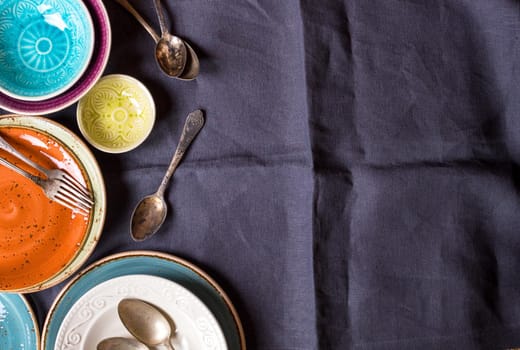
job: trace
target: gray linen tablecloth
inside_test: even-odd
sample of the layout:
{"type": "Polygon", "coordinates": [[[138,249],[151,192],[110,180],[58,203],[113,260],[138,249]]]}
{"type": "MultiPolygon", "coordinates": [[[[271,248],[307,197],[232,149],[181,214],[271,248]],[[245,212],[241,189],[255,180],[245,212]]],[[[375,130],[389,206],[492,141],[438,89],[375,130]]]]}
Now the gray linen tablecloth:
{"type": "MultiPolygon", "coordinates": [[[[174,32],[190,41],[201,57],[201,73],[197,81],[183,82],[162,75],[153,58],[154,42],[132,17],[112,0],[105,1],[113,29],[113,46],[106,73],[125,73],[140,79],[152,92],[157,104],[157,120],[150,138],[136,150],[118,156],[94,151],[106,180],[108,208],[104,233],[89,263],[113,253],[136,249],[158,250],[178,255],[200,266],[219,282],[232,299],[242,319],[250,349],[272,350],[321,349],[490,349],[520,346],[520,209],[519,192],[520,128],[520,3],[515,0],[284,0],[164,0],[174,32]],[[129,236],[129,217],[139,198],[156,190],[175,148],[186,114],[199,107],[205,111],[207,122],[167,190],[170,213],[162,230],[150,240],[136,244],[129,236]]],[[[30,296],[41,321],[63,284],[30,296]]],[[[74,106],[49,116],[78,133],[74,106]]],[[[159,29],[151,1],[134,1],[135,6],[159,29]]]]}

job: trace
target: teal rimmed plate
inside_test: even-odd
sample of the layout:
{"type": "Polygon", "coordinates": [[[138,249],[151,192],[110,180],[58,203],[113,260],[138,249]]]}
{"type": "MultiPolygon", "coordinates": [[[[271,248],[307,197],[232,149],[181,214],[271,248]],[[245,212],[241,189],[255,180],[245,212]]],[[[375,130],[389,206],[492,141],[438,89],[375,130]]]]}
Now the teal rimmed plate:
{"type": "Polygon", "coordinates": [[[39,333],[36,318],[31,307],[25,297],[19,294],[0,293],[0,349],[12,349],[37,350],[39,345],[39,333]]]}
{"type": "Polygon", "coordinates": [[[0,90],[7,95],[23,100],[34,101],[48,99],[65,91],[79,79],[87,67],[94,49],[94,28],[91,16],[82,0],[2,0],[0,4],[0,90]]]}
{"type": "Polygon", "coordinates": [[[162,277],[177,283],[191,291],[204,303],[213,314],[221,326],[229,350],[246,350],[245,338],[241,322],[235,309],[229,298],[218,284],[202,270],[190,263],[180,258],[164,253],[149,251],[132,251],[109,256],[89,266],[66,285],[55,300],[47,315],[42,333],[41,350],[55,350],[58,332],[63,321],[69,311],[80,298],[91,289],[99,284],[117,277],[130,275],[141,274],[162,277]]]}

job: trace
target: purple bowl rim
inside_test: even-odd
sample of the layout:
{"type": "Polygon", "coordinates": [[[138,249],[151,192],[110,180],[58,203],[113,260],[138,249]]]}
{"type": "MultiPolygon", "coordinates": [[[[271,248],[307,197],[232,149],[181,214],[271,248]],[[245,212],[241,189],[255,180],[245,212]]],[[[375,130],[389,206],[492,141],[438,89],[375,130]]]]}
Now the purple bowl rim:
{"type": "Polygon", "coordinates": [[[83,75],[70,89],[55,97],[39,101],[24,101],[6,95],[0,92],[0,107],[10,112],[28,114],[34,115],[39,114],[46,114],[59,111],[71,105],[76,102],[85,94],[86,94],[102,75],[107,64],[111,47],[111,28],[108,14],[102,0],[82,0],[89,11],[90,11],[95,31],[95,43],[93,55],[87,69],[83,75]]]}

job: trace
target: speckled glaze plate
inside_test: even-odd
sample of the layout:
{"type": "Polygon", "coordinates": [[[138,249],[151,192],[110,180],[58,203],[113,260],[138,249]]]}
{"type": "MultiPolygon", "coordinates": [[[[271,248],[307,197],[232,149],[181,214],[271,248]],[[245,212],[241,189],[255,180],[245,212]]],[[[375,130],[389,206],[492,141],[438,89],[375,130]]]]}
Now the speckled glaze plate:
{"type": "MultiPolygon", "coordinates": [[[[28,293],[48,288],[64,280],[79,269],[93,251],[101,235],[106,212],[106,195],[103,177],[96,160],[90,150],[77,135],[56,122],[42,117],[15,115],[0,116],[0,134],[22,153],[32,157],[34,161],[45,167],[65,169],[79,181],[83,182],[93,195],[94,205],[88,216],[75,215],[71,210],[49,201],[37,187],[33,189],[34,184],[16,173],[2,166],[0,180],[0,255],[2,262],[0,266],[0,292],[28,293]],[[80,224],[82,230],[73,233],[80,224]]],[[[12,157],[4,151],[0,151],[2,158],[12,157]]],[[[17,162],[16,157],[10,161],[17,162]]]]}
{"type": "Polygon", "coordinates": [[[186,288],[205,304],[214,316],[223,332],[228,350],[246,350],[246,345],[244,333],[240,319],[230,299],[218,284],[202,270],[187,261],[172,255],[150,251],[132,251],[109,256],[93,264],[85,269],[65,286],[55,300],[47,315],[42,333],[41,350],[54,350],[58,340],[58,332],[68,313],[81,298],[93,288],[102,283],[118,277],[132,275],[147,275],[160,277],[174,282],[186,288]]]}
{"type": "Polygon", "coordinates": [[[92,55],[94,44],[94,29],[92,20],[89,12],[81,0],[2,0],[0,4],[0,90],[6,94],[13,97],[26,100],[43,100],[57,95],[64,91],[74,84],[85,70],[92,55]]]}
{"type": "Polygon", "coordinates": [[[4,350],[38,350],[40,338],[36,318],[28,302],[23,295],[15,294],[0,293],[0,349],[4,350]]]}
{"type": "Polygon", "coordinates": [[[227,347],[223,333],[216,319],[203,302],[187,289],[172,281],[164,278],[150,275],[128,275],[113,278],[98,285],[88,291],[80,298],[76,302],[66,315],[59,330],[55,350],[82,349],[95,349],[98,343],[107,338],[114,337],[120,337],[131,338],[132,336],[120,320],[117,309],[119,302],[125,298],[136,298],[149,303],[157,307],[170,317],[175,325],[175,331],[170,340],[175,349],[226,350],[227,347]]]}
{"type": "Polygon", "coordinates": [[[96,83],[103,73],[109,58],[111,43],[111,28],[108,14],[102,0],[82,0],[91,16],[94,28],[94,34],[95,38],[92,56],[86,69],[79,79],[69,88],[65,91],[53,97],[38,101],[31,101],[10,96],[0,90],[0,108],[14,113],[34,115],[40,115],[52,113],[63,109],[71,105],[76,102],[96,83]]]}

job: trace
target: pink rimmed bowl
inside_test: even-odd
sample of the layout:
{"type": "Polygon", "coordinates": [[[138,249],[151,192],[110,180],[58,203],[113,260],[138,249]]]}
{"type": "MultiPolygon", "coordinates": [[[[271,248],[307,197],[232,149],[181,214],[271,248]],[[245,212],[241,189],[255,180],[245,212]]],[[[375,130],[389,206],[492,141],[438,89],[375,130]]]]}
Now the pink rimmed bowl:
{"type": "Polygon", "coordinates": [[[111,46],[111,28],[108,14],[102,0],[83,0],[85,5],[90,13],[94,27],[94,50],[89,65],[79,80],[70,88],[59,95],[48,99],[37,101],[30,101],[22,100],[12,97],[0,92],[0,108],[15,113],[31,115],[40,115],[47,114],[59,111],[71,105],[76,102],[89,91],[102,75],[105,69],[109,57],[111,46]]]}

